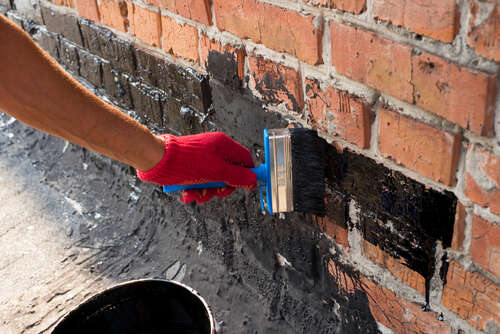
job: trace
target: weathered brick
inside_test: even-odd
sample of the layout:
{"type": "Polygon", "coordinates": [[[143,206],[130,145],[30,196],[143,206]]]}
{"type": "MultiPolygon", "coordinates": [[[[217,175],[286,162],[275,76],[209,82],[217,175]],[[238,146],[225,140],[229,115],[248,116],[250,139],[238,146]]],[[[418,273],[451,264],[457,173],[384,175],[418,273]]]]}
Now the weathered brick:
{"type": "Polygon", "coordinates": [[[110,31],[87,20],[81,20],[81,29],[85,47],[92,53],[110,62],[111,62],[113,68],[123,72],[131,74],[135,72],[135,67],[133,51],[131,43],[118,37],[110,31]]]}
{"type": "Polygon", "coordinates": [[[100,16],[98,7],[97,0],[76,0],[76,7],[78,11],[78,12],[81,16],[86,18],[95,22],[100,22],[100,16]]]}
{"type": "Polygon", "coordinates": [[[123,108],[128,109],[132,109],[133,107],[131,96],[130,94],[129,77],[124,75],[113,69],[109,62],[104,61],[102,64],[103,87],[106,92],[114,101],[117,105],[123,108]]]}
{"type": "Polygon", "coordinates": [[[62,40],[60,47],[60,56],[59,61],[64,67],[75,75],[79,75],[79,61],[77,47],[65,40],[62,40]]]}
{"type": "Polygon", "coordinates": [[[161,16],[159,12],[154,12],[150,10],[134,4],[130,2],[127,2],[129,22],[130,24],[130,32],[139,39],[148,44],[155,47],[161,47],[161,16]]]}
{"type": "Polygon", "coordinates": [[[411,83],[411,47],[390,40],[368,31],[331,21],[330,25],[331,31],[332,64],[337,72],[359,82],[366,84],[383,92],[408,102],[413,103],[413,89],[411,83]]]}
{"type": "Polygon", "coordinates": [[[365,257],[377,265],[390,271],[392,275],[402,282],[416,290],[422,295],[425,295],[425,278],[418,273],[408,268],[405,260],[401,258],[395,258],[390,254],[380,249],[375,245],[363,239],[362,242],[362,252],[365,257]]]}
{"type": "Polygon", "coordinates": [[[465,222],[466,214],[465,207],[459,202],[457,202],[456,212],[454,226],[452,243],[451,244],[451,248],[455,250],[459,251],[463,249],[463,244],[465,237],[465,222]]]}
{"type": "Polygon", "coordinates": [[[399,163],[429,178],[447,185],[453,185],[455,182],[455,177],[460,151],[461,136],[440,130],[400,114],[396,112],[385,109],[380,109],[380,131],[378,143],[381,152],[384,157],[390,158],[399,163]]]}
{"type": "Polygon", "coordinates": [[[195,62],[199,62],[199,56],[198,47],[199,41],[197,28],[187,24],[179,24],[173,19],[169,17],[163,16],[161,18],[161,26],[163,34],[163,46],[165,51],[169,53],[195,62]]]}
{"type": "Polygon", "coordinates": [[[64,6],[72,8],[75,8],[74,0],[52,0],[50,1],[56,5],[63,6],[64,6]]]}
{"type": "Polygon", "coordinates": [[[377,19],[389,22],[396,26],[400,26],[417,33],[426,36],[448,43],[452,42],[458,32],[459,26],[459,14],[455,0],[443,0],[439,1],[431,0],[374,0],[373,7],[373,16],[377,19]]]}
{"type": "Polygon", "coordinates": [[[127,31],[129,24],[127,3],[121,0],[101,0],[100,3],[99,10],[102,21],[103,24],[115,29],[125,32],[127,31]]]}
{"type": "Polygon", "coordinates": [[[338,9],[344,11],[350,12],[356,14],[360,14],[366,10],[366,0],[303,0],[303,2],[314,6],[319,6],[338,9]]]}
{"type": "Polygon", "coordinates": [[[266,59],[251,53],[249,57],[250,73],[250,86],[254,93],[262,98],[266,102],[273,105],[279,105],[283,103],[289,111],[302,111],[304,104],[303,99],[301,79],[300,73],[293,69],[266,59]]]}
{"type": "Polygon", "coordinates": [[[446,284],[443,291],[442,298],[442,302],[444,306],[455,313],[475,327],[488,333],[497,333],[500,326],[500,305],[498,302],[500,299],[500,286],[477,273],[469,272],[461,265],[451,260],[447,275],[446,284]]]}
{"type": "Polygon", "coordinates": [[[52,33],[39,30],[38,34],[35,35],[35,39],[42,48],[53,58],[57,60],[59,60],[59,37],[55,34],[52,33]]]}
{"type": "Polygon", "coordinates": [[[151,121],[157,126],[163,127],[163,118],[161,106],[162,92],[151,87],[145,84],[138,82],[134,82],[130,84],[132,102],[133,100],[134,109],[139,115],[143,117],[145,116],[148,121],[151,121]]]}
{"type": "Polygon", "coordinates": [[[10,0],[0,0],[0,7],[3,7],[9,9],[11,8],[11,4],[10,0]]]}
{"type": "Polygon", "coordinates": [[[486,270],[500,277],[500,226],[476,215],[473,217],[472,228],[472,237],[470,249],[471,257],[473,261],[486,270]]]}
{"type": "Polygon", "coordinates": [[[413,77],[412,81],[415,91],[415,103],[419,106],[463,127],[479,135],[493,136],[493,128],[494,108],[496,92],[496,78],[491,75],[456,65],[434,55],[424,53],[412,56],[413,77]]]}
{"type": "Polygon", "coordinates": [[[84,49],[79,49],[78,52],[80,68],[80,76],[84,78],[93,85],[97,87],[102,87],[102,77],[101,64],[102,62],[100,58],[90,53],[83,50],[84,49]]]}
{"type": "Polygon", "coordinates": [[[236,48],[229,45],[223,45],[219,42],[210,38],[203,34],[200,42],[201,46],[201,61],[211,75],[223,83],[235,88],[241,87],[242,81],[244,78],[245,50],[242,46],[236,48]]]}
{"type": "Polygon", "coordinates": [[[250,38],[256,43],[261,43],[274,50],[288,53],[306,62],[314,65],[322,63],[321,53],[322,31],[316,22],[317,17],[310,15],[305,16],[296,12],[254,0],[238,0],[232,1],[214,0],[214,6],[217,25],[220,30],[228,31],[243,39],[250,38]]]}
{"type": "Polygon", "coordinates": [[[80,31],[79,24],[77,18],[71,15],[58,13],[47,7],[46,8],[42,3],[41,8],[41,12],[46,26],[49,31],[54,32],[60,34],[69,40],[78,44],[83,45],[82,37],[80,31]]]}
{"type": "Polygon", "coordinates": [[[21,15],[24,19],[31,20],[37,24],[42,25],[43,23],[42,15],[40,9],[41,2],[37,1],[27,0],[11,0],[12,8],[15,8],[17,14],[21,15]]]}
{"type": "Polygon", "coordinates": [[[328,267],[331,277],[341,291],[350,296],[365,296],[369,308],[374,319],[390,329],[397,333],[414,334],[429,333],[438,334],[449,334],[451,330],[449,326],[438,320],[437,314],[430,312],[422,312],[421,306],[408,301],[398,296],[390,290],[377,284],[371,280],[361,275],[355,278],[345,274],[333,261],[329,261],[328,267]]]}
{"type": "Polygon", "coordinates": [[[311,118],[311,123],[324,131],[326,131],[330,134],[338,136],[363,148],[369,147],[371,132],[371,124],[373,120],[373,114],[371,110],[371,106],[366,100],[355,96],[345,91],[339,90],[333,87],[328,87],[324,90],[322,90],[318,81],[310,78],[306,79],[306,94],[308,98],[307,103],[308,108],[311,118]]]}
{"type": "Polygon", "coordinates": [[[162,8],[180,15],[189,19],[194,20],[207,25],[212,25],[211,9],[210,4],[208,0],[161,0],[161,6],[162,8]]]}
{"type": "Polygon", "coordinates": [[[158,80],[158,76],[162,74],[158,72],[158,62],[161,61],[151,54],[143,50],[139,49],[134,49],[134,51],[136,62],[136,75],[144,81],[148,83],[153,86],[158,86],[157,82],[158,80]]]}
{"type": "Polygon", "coordinates": [[[332,193],[325,195],[325,203],[326,213],[325,217],[314,217],[314,220],[318,228],[325,233],[335,242],[345,247],[349,248],[347,224],[346,219],[347,205],[344,199],[339,194],[332,193]]]}
{"type": "Polygon", "coordinates": [[[495,0],[470,0],[470,9],[471,15],[469,23],[470,25],[470,29],[468,33],[468,44],[472,46],[478,54],[498,62],[500,61],[500,29],[499,25],[500,19],[500,3],[495,0]]]}
{"type": "Polygon", "coordinates": [[[500,215],[500,158],[492,153],[478,146],[470,145],[467,155],[466,170],[466,181],[465,194],[473,201],[481,206],[490,208],[491,212],[500,215]]]}

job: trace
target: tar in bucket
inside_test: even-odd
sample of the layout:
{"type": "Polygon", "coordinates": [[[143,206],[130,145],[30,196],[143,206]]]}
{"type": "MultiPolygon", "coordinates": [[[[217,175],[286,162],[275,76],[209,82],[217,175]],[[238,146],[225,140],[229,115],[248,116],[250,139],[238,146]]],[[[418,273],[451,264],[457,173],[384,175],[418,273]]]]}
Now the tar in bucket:
{"type": "Polygon", "coordinates": [[[65,316],[57,325],[51,334],[78,334],[82,333],[117,334],[158,334],[163,333],[190,334],[221,334],[206,301],[193,289],[180,283],[172,281],[155,279],[146,279],[123,283],[97,294],[85,301],[65,316]]]}

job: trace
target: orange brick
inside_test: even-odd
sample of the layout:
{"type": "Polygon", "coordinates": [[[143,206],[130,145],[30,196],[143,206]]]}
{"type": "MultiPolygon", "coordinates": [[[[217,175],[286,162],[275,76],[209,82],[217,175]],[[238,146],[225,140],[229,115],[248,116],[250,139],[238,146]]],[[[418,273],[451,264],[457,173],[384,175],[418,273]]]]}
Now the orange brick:
{"type": "Polygon", "coordinates": [[[84,17],[95,22],[99,22],[100,20],[100,16],[98,7],[97,2],[97,0],[76,0],[76,7],[78,11],[79,14],[84,17]]]}
{"type": "Polygon", "coordinates": [[[471,257],[473,261],[486,270],[500,277],[500,226],[492,222],[485,220],[478,216],[474,216],[472,226],[472,237],[470,249],[471,257]]]}
{"type": "Polygon", "coordinates": [[[231,59],[237,62],[237,74],[240,80],[244,80],[244,69],[245,59],[246,53],[244,48],[235,48],[229,45],[223,45],[219,42],[211,39],[203,34],[200,42],[201,46],[201,60],[203,65],[207,66],[207,63],[210,51],[215,51],[223,54],[228,53],[228,56],[233,58],[231,59]]]}
{"type": "Polygon", "coordinates": [[[444,288],[442,296],[442,304],[450,310],[456,313],[463,319],[467,321],[472,325],[481,330],[485,330],[488,328],[500,328],[500,291],[500,286],[477,273],[468,272],[462,265],[452,261],[450,264],[447,275],[447,282],[444,288]]]}
{"type": "Polygon", "coordinates": [[[466,167],[466,179],[465,194],[474,202],[483,207],[489,207],[492,213],[500,215],[500,158],[478,146],[469,145],[468,156],[466,167]]]}
{"type": "Polygon", "coordinates": [[[325,217],[314,217],[315,224],[320,230],[329,236],[332,240],[341,245],[349,249],[348,233],[346,219],[346,204],[343,198],[338,195],[329,193],[325,197],[325,203],[326,213],[325,217]]]}
{"type": "Polygon", "coordinates": [[[303,0],[303,2],[314,6],[319,6],[338,9],[344,11],[350,12],[356,14],[360,14],[366,10],[366,0],[303,0]]]}
{"type": "Polygon", "coordinates": [[[128,18],[128,14],[127,3],[123,1],[105,0],[101,0],[99,10],[103,24],[121,31],[126,32],[129,24],[128,18]]]}
{"type": "Polygon", "coordinates": [[[470,0],[470,6],[471,16],[469,21],[470,27],[468,35],[468,42],[475,50],[479,54],[485,57],[500,62],[500,3],[495,0],[470,0]]]}
{"type": "Polygon", "coordinates": [[[366,84],[383,92],[408,102],[413,103],[413,89],[411,83],[411,47],[389,40],[369,31],[332,21],[330,25],[331,31],[332,65],[336,68],[337,72],[359,82],[366,84]]]}
{"type": "Polygon", "coordinates": [[[463,249],[463,244],[465,236],[465,215],[466,217],[465,207],[459,202],[457,202],[456,212],[454,224],[454,228],[451,246],[451,248],[458,251],[463,249]]]}
{"type": "Polygon", "coordinates": [[[392,256],[371,243],[363,239],[362,242],[362,252],[365,257],[377,265],[390,271],[392,275],[402,282],[411,287],[423,295],[425,295],[425,278],[418,273],[408,268],[404,259],[397,259],[392,256]]]}
{"type": "Polygon", "coordinates": [[[341,292],[347,294],[347,298],[356,298],[357,301],[365,297],[372,315],[375,320],[397,333],[414,334],[428,333],[439,334],[449,334],[451,329],[448,325],[438,320],[437,314],[430,312],[423,312],[420,305],[415,304],[397,296],[395,293],[381,286],[361,275],[357,277],[350,276],[343,272],[333,261],[329,261],[328,267],[331,277],[341,292]]]}
{"type": "Polygon", "coordinates": [[[211,8],[208,0],[161,0],[161,6],[162,8],[180,15],[189,19],[194,20],[207,25],[212,25],[211,8]]]}
{"type": "Polygon", "coordinates": [[[373,115],[371,111],[371,105],[366,101],[347,92],[339,90],[333,87],[327,87],[324,91],[321,89],[318,81],[313,79],[306,79],[306,94],[308,98],[307,103],[308,108],[311,118],[311,123],[320,129],[334,135],[338,136],[363,148],[368,148],[371,134],[371,124],[373,120],[373,115]]]}
{"type": "Polygon", "coordinates": [[[197,28],[187,24],[181,25],[171,18],[162,15],[161,22],[162,22],[163,40],[163,46],[166,52],[195,62],[199,62],[199,58],[198,45],[199,41],[197,28]]]}
{"type": "Polygon", "coordinates": [[[453,185],[455,182],[455,176],[460,152],[461,136],[440,130],[390,110],[380,109],[379,148],[383,156],[391,159],[429,178],[447,185],[453,185]]]}
{"type": "Polygon", "coordinates": [[[278,105],[284,103],[288,110],[301,111],[304,105],[303,100],[301,78],[300,73],[291,68],[273,62],[262,57],[253,54],[249,56],[250,72],[250,86],[256,95],[259,95],[265,101],[273,105],[278,105]]]}
{"type": "Polygon", "coordinates": [[[161,19],[160,13],[152,11],[129,2],[127,3],[128,9],[128,15],[130,22],[130,33],[142,41],[154,47],[161,47],[161,19]]]}
{"type": "Polygon", "coordinates": [[[213,0],[217,25],[220,30],[228,31],[243,39],[249,38],[274,50],[288,53],[308,63],[315,65],[322,62],[321,54],[322,30],[314,25],[316,17],[312,15],[303,15],[293,11],[254,0],[236,0],[232,1],[220,0],[213,0]]]}
{"type": "Polygon", "coordinates": [[[72,0],[52,0],[51,2],[55,4],[55,5],[64,6],[72,8],[75,8],[74,1],[72,0]]]}
{"type": "Polygon", "coordinates": [[[493,124],[496,89],[496,80],[494,76],[459,66],[433,55],[424,53],[412,57],[413,71],[413,81],[415,92],[415,101],[417,105],[480,135],[493,136],[493,124]]]}
{"type": "Polygon", "coordinates": [[[452,42],[458,32],[459,24],[459,14],[455,0],[374,0],[373,9],[373,16],[377,19],[389,22],[396,26],[400,26],[417,33],[423,35],[448,43],[452,42]]]}

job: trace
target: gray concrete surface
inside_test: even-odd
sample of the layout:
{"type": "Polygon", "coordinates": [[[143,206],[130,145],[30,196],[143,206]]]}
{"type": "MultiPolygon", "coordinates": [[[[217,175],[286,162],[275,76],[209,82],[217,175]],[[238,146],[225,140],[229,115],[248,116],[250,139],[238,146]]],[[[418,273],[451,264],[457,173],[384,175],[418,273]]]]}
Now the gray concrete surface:
{"type": "MultiPolygon", "coordinates": [[[[175,198],[161,194],[158,187],[138,181],[129,167],[110,161],[64,141],[31,129],[0,112],[0,334],[49,333],[61,317],[86,298],[120,282],[141,278],[166,278],[179,280],[199,290],[212,306],[226,333],[296,333],[283,318],[270,316],[268,304],[259,293],[244,283],[238,275],[229,270],[222,257],[207,249],[205,242],[196,238],[199,227],[195,212],[197,207],[179,204],[175,198]]],[[[235,198],[244,198],[245,192],[234,194],[235,198]]],[[[207,228],[216,230],[221,227],[215,223],[207,228]]]]}

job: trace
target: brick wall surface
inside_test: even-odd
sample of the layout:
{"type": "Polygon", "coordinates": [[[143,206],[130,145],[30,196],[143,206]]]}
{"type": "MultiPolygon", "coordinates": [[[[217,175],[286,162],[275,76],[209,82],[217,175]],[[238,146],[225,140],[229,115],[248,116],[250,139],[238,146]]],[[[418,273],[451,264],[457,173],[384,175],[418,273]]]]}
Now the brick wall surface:
{"type": "Polygon", "coordinates": [[[0,1],[2,12],[29,31],[38,42],[71,73],[85,80],[121,108],[134,110],[141,121],[150,126],[180,134],[221,129],[230,131],[245,144],[245,135],[258,134],[261,129],[246,129],[245,122],[257,122],[252,112],[231,101],[235,97],[299,124],[318,130],[324,141],[328,162],[327,217],[314,217],[313,229],[324,236],[337,256],[328,263],[329,287],[346,292],[350,302],[362,292],[368,312],[373,320],[396,333],[500,333],[500,266],[500,112],[498,76],[500,66],[500,4],[494,0],[374,0],[370,1],[316,0],[291,1],[156,0],[33,1],[33,8],[25,1],[0,1]],[[348,264],[358,278],[354,283],[338,270],[338,263],[348,264]]]}

